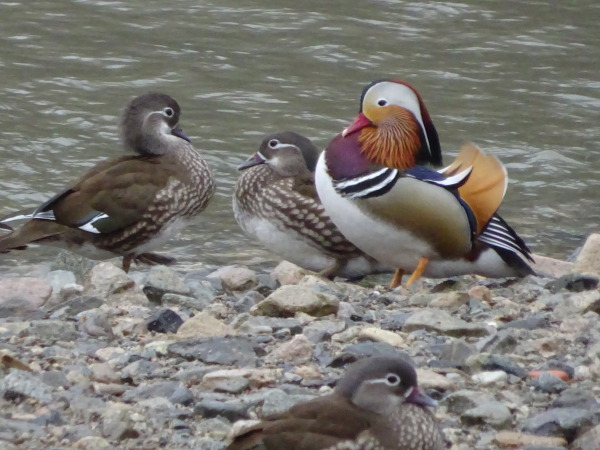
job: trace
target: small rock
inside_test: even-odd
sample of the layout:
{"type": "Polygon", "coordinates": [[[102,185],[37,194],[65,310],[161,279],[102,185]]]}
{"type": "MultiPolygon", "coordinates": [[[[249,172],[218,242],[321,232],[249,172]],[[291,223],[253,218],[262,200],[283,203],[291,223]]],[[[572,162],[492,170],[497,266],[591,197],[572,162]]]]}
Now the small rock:
{"type": "Polygon", "coordinates": [[[433,331],[445,335],[458,337],[473,336],[486,336],[490,334],[487,328],[482,325],[468,323],[462,320],[454,318],[447,312],[443,310],[431,309],[423,309],[412,314],[406,321],[402,331],[409,333],[413,331],[424,329],[424,330],[433,331]]]}
{"type": "Polygon", "coordinates": [[[589,311],[595,312],[596,314],[600,314],[600,291],[596,290],[585,291],[569,295],[566,300],[557,305],[554,309],[553,314],[557,319],[562,320],[567,317],[575,315],[582,315],[589,311]]]}
{"type": "Polygon", "coordinates": [[[244,366],[253,366],[256,360],[256,356],[253,343],[248,339],[242,337],[232,336],[225,337],[215,337],[186,339],[169,345],[168,349],[169,353],[176,356],[180,356],[188,360],[199,360],[209,364],[237,365],[244,366]]]}
{"type": "Polygon", "coordinates": [[[286,261],[283,261],[273,269],[271,273],[272,277],[282,285],[296,285],[310,272],[290,262],[286,261]]]}
{"type": "Polygon", "coordinates": [[[225,266],[208,275],[207,278],[216,278],[220,279],[223,289],[228,292],[232,292],[247,291],[258,285],[258,281],[256,272],[246,267],[236,266],[225,266]]]}
{"type": "Polygon", "coordinates": [[[185,308],[194,311],[199,311],[203,310],[209,306],[209,300],[183,295],[171,293],[165,293],[162,297],[160,302],[163,306],[168,307],[175,306],[185,308]]]}
{"type": "Polygon", "coordinates": [[[156,265],[151,268],[144,284],[143,291],[149,300],[155,303],[161,303],[162,297],[167,293],[186,296],[191,294],[191,290],[177,274],[170,268],[164,265],[156,265]]]}
{"type": "Polygon", "coordinates": [[[295,336],[289,341],[282,344],[276,348],[266,357],[266,361],[283,362],[288,362],[296,364],[302,364],[311,361],[313,356],[313,343],[302,334],[300,334],[295,336]]]}
{"type": "Polygon", "coordinates": [[[201,386],[203,390],[212,390],[218,392],[225,392],[233,394],[239,394],[248,388],[250,383],[247,378],[248,372],[244,369],[234,369],[230,370],[219,370],[207,373],[203,378],[201,386]]]}
{"type": "Polygon", "coordinates": [[[406,346],[406,341],[404,337],[397,333],[391,331],[385,330],[375,327],[366,327],[361,329],[358,335],[359,340],[363,340],[379,342],[384,342],[389,344],[395,347],[402,348],[406,346]]]}
{"type": "Polygon", "coordinates": [[[108,448],[112,448],[112,445],[105,439],[99,436],[85,436],[73,444],[73,447],[78,450],[91,450],[108,448]]]}
{"type": "Polygon", "coordinates": [[[440,362],[440,365],[446,365],[446,367],[459,367],[463,366],[469,357],[477,353],[477,348],[473,345],[468,343],[461,339],[456,339],[447,344],[443,344],[432,346],[431,349],[432,353],[436,355],[440,362]]]}
{"type": "Polygon", "coordinates": [[[142,400],[146,400],[160,397],[161,398],[167,399],[171,397],[181,385],[178,381],[161,381],[150,384],[141,384],[138,386],[125,392],[122,399],[129,402],[133,401],[138,402],[142,400]]]}
{"type": "Polygon", "coordinates": [[[194,396],[192,392],[188,389],[183,386],[178,386],[173,393],[169,396],[168,400],[173,404],[179,404],[184,406],[188,406],[194,403],[194,396]]]}
{"type": "Polygon", "coordinates": [[[176,336],[177,339],[185,339],[205,337],[220,336],[235,335],[236,333],[232,327],[217,319],[207,312],[204,311],[190,318],[183,323],[179,329],[176,336]]]}
{"type": "Polygon", "coordinates": [[[50,284],[36,278],[22,277],[20,278],[9,278],[0,280],[0,318],[11,317],[28,317],[28,314],[39,309],[51,296],[52,292],[52,288],[50,284]]]}
{"type": "Polygon", "coordinates": [[[429,389],[435,389],[443,392],[456,389],[454,382],[445,376],[431,370],[419,368],[416,369],[417,374],[417,378],[419,383],[419,387],[424,390],[429,389]]]}
{"type": "Polygon", "coordinates": [[[445,293],[438,294],[434,300],[432,300],[429,306],[435,308],[442,308],[457,309],[468,302],[470,297],[466,292],[461,292],[454,291],[445,293]]]}
{"type": "Polygon", "coordinates": [[[121,379],[119,375],[112,369],[108,363],[94,363],[89,366],[90,372],[90,380],[102,383],[120,383],[121,379]]]}
{"type": "Polygon", "coordinates": [[[343,322],[335,320],[322,319],[320,320],[315,320],[303,328],[303,333],[309,340],[315,344],[324,341],[329,341],[333,335],[338,333],[344,330],[347,325],[343,322]]]}
{"type": "Polygon", "coordinates": [[[600,410],[600,404],[588,390],[579,388],[571,388],[563,391],[555,400],[552,404],[553,407],[577,407],[589,410],[600,410]]]}
{"type": "Polygon", "coordinates": [[[445,397],[442,402],[446,405],[449,412],[453,414],[461,414],[466,411],[475,407],[483,402],[490,402],[494,401],[493,397],[489,394],[463,389],[450,394],[445,397]]]}
{"type": "Polygon", "coordinates": [[[205,418],[214,418],[220,416],[225,418],[232,422],[239,420],[248,418],[247,410],[251,405],[240,400],[222,401],[208,399],[204,399],[195,404],[194,409],[194,414],[201,415],[205,418]]]}
{"type": "Polygon", "coordinates": [[[112,441],[120,442],[120,441],[128,439],[134,439],[139,437],[139,432],[135,430],[133,422],[131,418],[132,414],[128,405],[120,403],[109,402],[107,408],[102,415],[101,429],[104,436],[112,441]]]}
{"type": "Polygon", "coordinates": [[[470,357],[467,361],[468,366],[475,369],[491,371],[500,370],[519,377],[523,377],[526,375],[526,371],[514,361],[511,357],[504,355],[481,353],[470,357]]]}
{"type": "Polygon", "coordinates": [[[545,288],[550,290],[553,294],[563,289],[573,292],[583,292],[581,291],[596,289],[600,280],[596,276],[574,273],[563,275],[563,276],[546,284],[545,288]]]}
{"type": "Polygon", "coordinates": [[[279,317],[291,317],[300,312],[308,314],[312,316],[322,316],[336,313],[339,305],[339,301],[336,297],[326,294],[318,293],[309,288],[293,285],[285,285],[276,290],[264,300],[252,308],[250,312],[254,315],[261,315],[279,317]]]}
{"type": "Polygon", "coordinates": [[[492,300],[492,294],[491,290],[487,287],[482,285],[475,285],[469,289],[468,294],[470,298],[477,299],[489,304],[492,300]]]}
{"type": "Polygon", "coordinates": [[[546,328],[550,326],[550,315],[543,313],[536,313],[528,317],[521,319],[514,320],[503,324],[498,328],[501,330],[510,333],[514,333],[509,329],[516,329],[533,330],[541,328],[546,328]]]}
{"type": "Polygon", "coordinates": [[[495,371],[487,371],[476,374],[472,376],[473,381],[479,384],[484,386],[495,385],[501,385],[506,383],[508,379],[508,374],[500,369],[495,371]]]}
{"type": "Polygon", "coordinates": [[[337,355],[335,359],[331,363],[331,367],[339,367],[362,358],[372,356],[399,356],[404,358],[413,363],[412,359],[404,352],[399,350],[388,343],[380,342],[361,342],[363,343],[351,344],[344,347],[341,354],[337,355]]]}
{"type": "Polygon", "coordinates": [[[290,395],[279,389],[269,389],[264,395],[262,410],[262,416],[267,417],[282,413],[286,411],[294,405],[308,401],[316,397],[312,395],[290,395]]]}
{"type": "Polygon", "coordinates": [[[20,337],[30,336],[45,340],[47,344],[59,341],[72,341],[76,339],[77,335],[77,331],[74,323],[57,320],[35,320],[30,322],[30,326],[19,333],[20,337]]]}
{"type": "Polygon", "coordinates": [[[475,407],[464,411],[461,415],[461,422],[469,426],[483,424],[488,424],[497,429],[501,429],[509,427],[512,422],[512,416],[509,409],[502,403],[495,401],[485,401],[487,402],[482,402],[475,407]]]}
{"type": "Polygon", "coordinates": [[[535,272],[541,274],[545,275],[551,278],[557,278],[573,271],[574,264],[573,263],[548,257],[535,254],[533,255],[534,261],[531,265],[535,272]]]}
{"type": "Polygon", "coordinates": [[[266,330],[268,334],[279,332],[283,330],[288,330],[292,335],[302,333],[302,325],[300,321],[294,318],[284,318],[261,316],[240,315],[239,317],[232,322],[233,327],[241,334],[253,334],[257,333],[257,330],[266,330]]]}
{"type": "Polygon", "coordinates": [[[540,375],[535,382],[535,387],[539,390],[543,392],[550,393],[555,393],[560,392],[564,390],[568,387],[568,384],[560,378],[547,371],[543,371],[540,375]]]}
{"type": "Polygon", "coordinates": [[[160,333],[176,333],[183,323],[183,320],[177,313],[170,309],[163,308],[158,310],[149,317],[146,322],[147,330],[160,333]]]}
{"type": "Polygon", "coordinates": [[[49,403],[52,399],[52,391],[48,385],[42,383],[38,375],[32,373],[19,370],[11,370],[7,375],[0,379],[0,396],[7,400],[17,401],[17,403],[26,398],[33,398],[42,403],[49,403]]]}
{"type": "Polygon", "coordinates": [[[600,258],[597,256],[600,255],[600,234],[591,234],[587,239],[575,261],[573,268],[574,272],[583,273],[589,273],[600,277],[600,258]]]}
{"type": "Polygon", "coordinates": [[[548,437],[539,436],[513,431],[500,431],[495,435],[494,440],[496,444],[502,448],[522,448],[526,446],[539,447],[567,447],[567,441],[562,438],[548,437]]]}
{"type": "Polygon", "coordinates": [[[570,450],[597,450],[600,442],[600,425],[598,425],[593,428],[587,431],[580,436],[570,445],[570,450]]]}
{"type": "Polygon", "coordinates": [[[568,441],[572,441],[579,430],[589,428],[598,424],[600,420],[599,413],[576,407],[567,407],[563,408],[554,408],[540,413],[525,420],[523,424],[523,431],[537,435],[562,437],[568,441]]]}

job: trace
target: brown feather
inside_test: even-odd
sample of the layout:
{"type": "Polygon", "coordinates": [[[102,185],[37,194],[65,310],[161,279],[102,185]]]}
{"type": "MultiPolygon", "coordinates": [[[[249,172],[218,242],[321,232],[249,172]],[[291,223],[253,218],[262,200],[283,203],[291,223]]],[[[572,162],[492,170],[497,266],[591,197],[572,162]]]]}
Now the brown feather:
{"type": "Polygon", "coordinates": [[[375,109],[368,113],[377,127],[367,127],[360,131],[359,141],[362,146],[361,151],[372,161],[382,166],[403,170],[413,167],[416,163],[416,158],[421,148],[421,130],[413,115],[406,109],[395,106],[390,106],[385,108],[375,109]]]}
{"type": "Polygon", "coordinates": [[[467,181],[458,190],[461,198],[469,205],[475,216],[477,224],[477,234],[480,234],[487,223],[498,209],[504,197],[508,182],[506,170],[502,164],[496,157],[484,154],[478,147],[470,143],[462,146],[459,154],[454,162],[443,173],[448,176],[472,166],[472,171],[467,181]]]}

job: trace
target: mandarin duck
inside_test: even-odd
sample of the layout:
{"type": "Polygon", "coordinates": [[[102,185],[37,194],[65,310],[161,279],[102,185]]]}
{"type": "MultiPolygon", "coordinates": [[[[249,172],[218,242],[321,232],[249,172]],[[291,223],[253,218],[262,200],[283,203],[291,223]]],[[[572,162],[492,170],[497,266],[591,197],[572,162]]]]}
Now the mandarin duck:
{"type": "Polygon", "coordinates": [[[314,169],[320,153],[309,139],[294,132],[287,131],[273,134],[264,138],[257,152],[237,167],[243,172],[237,181],[233,197],[233,212],[236,220],[245,233],[257,240],[269,250],[287,260],[306,269],[318,272],[329,277],[359,278],[371,273],[392,272],[393,268],[379,263],[348,242],[329,218],[318,198],[314,182],[314,169]]]}
{"type": "Polygon", "coordinates": [[[294,406],[284,413],[267,419],[242,431],[229,446],[228,450],[270,449],[321,450],[368,450],[372,449],[401,450],[441,450],[447,448],[444,437],[433,415],[426,407],[437,405],[435,401],[418,390],[416,370],[401,357],[375,356],[366,358],[352,364],[337,385],[333,393],[294,406]]]}
{"type": "Polygon", "coordinates": [[[0,238],[0,252],[26,248],[30,244],[46,244],[59,246],[93,259],[102,259],[123,255],[123,269],[128,271],[132,260],[153,264],[173,263],[172,258],[149,252],[164,243],[183,228],[192,218],[206,207],[215,192],[214,180],[206,162],[179,127],[180,107],[174,99],[163,93],[148,93],[130,101],[124,111],[121,122],[122,143],[125,149],[136,154],[111,158],[99,163],[66,188],[30,212],[3,219],[5,229],[6,223],[15,220],[27,220],[22,226],[0,238]]]}
{"type": "Polygon", "coordinates": [[[364,88],[361,98],[361,109],[353,123],[331,141],[320,157],[316,170],[316,186],[325,209],[342,233],[356,246],[379,261],[397,268],[391,287],[399,285],[404,272],[413,272],[406,285],[409,285],[421,276],[440,278],[472,273],[490,277],[519,277],[534,273],[527,261],[534,261],[526,244],[497,213],[507,188],[507,175],[503,166],[496,158],[486,155],[473,144],[464,146],[454,162],[445,169],[437,170],[429,167],[441,165],[441,151],[437,132],[420,95],[409,83],[385,80],[371,83],[364,88]]]}

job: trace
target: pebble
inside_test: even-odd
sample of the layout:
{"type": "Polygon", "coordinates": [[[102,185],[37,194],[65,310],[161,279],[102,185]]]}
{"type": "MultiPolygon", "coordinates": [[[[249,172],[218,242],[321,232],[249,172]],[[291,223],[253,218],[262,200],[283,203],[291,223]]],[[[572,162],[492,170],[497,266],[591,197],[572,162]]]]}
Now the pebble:
{"type": "Polygon", "coordinates": [[[258,280],[256,272],[245,267],[235,266],[226,266],[220,268],[216,271],[208,275],[207,278],[218,278],[221,282],[222,287],[225,291],[230,292],[246,291],[251,289],[258,285],[258,280]]]}
{"type": "Polygon", "coordinates": [[[48,301],[52,293],[52,286],[47,282],[39,279],[27,277],[0,279],[0,318],[11,317],[28,317],[28,314],[37,310],[48,301]]]}
{"type": "Polygon", "coordinates": [[[160,333],[176,333],[183,323],[183,319],[174,311],[170,309],[164,308],[155,312],[147,319],[146,324],[148,330],[160,333]]]}
{"type": "Polygon", "coordinates": [[[166,294],[172,294],[186,296],[191,294],[191,290],[175,272],[169,267],[162,265],[157,265],[151,267],[144,284],[143,291],[144,293],[150,301],[160,304],[163,296],[166,294]]]}
{"type": "Polygon", "coordinates": [[[250,313],[258,316],[262,315],[276,317],[292,317],[297,313],[304,313],[313,316],[323,316],[331,314],[336,314],[339,304],[339,300],[335,297],[331,295],[316,292],[310,288],[294,285],[285,285],[279,288],[258,304],[251,308],[250,313]]]}
{"type": "Polygon", "coordinates": [[[565,448],[595,449],[600,418],[600,330],[597,326],[600,300],[597,288],[591,289],[595,275],[579,272],[552,285],[550,278],[533,276],[520,280],[483,280],[472,276],[438,281],[423,279],[410,290],[402,288],[389,292],[379,285],[380,277],[368,277],[360,284],[329,281],[284,262],[276,271],[231,266],[214,279],[215,267],[145,268],[126,274],[110,262],[89,264],[83,260],[39,278],[55,291],[49,299],[18,317],[0,318],[0,404],[3,414],[0,442],[21,442],[26,448],[226,448],[234,422],[280,412],[294,404],[329,393],[347,364],[361,357],[379,354],[401,355],[415,363],[421,388],[440,401],[441,407],[431,409],[457,450],[476,448],[565,448]],[[147,330],[148,318],[162,318],[168,309],[184,321],[179,329],[147,330]],[[163,291],[159,305],[150,303],[141,288],[147,285],[163,291]],[[532,379],[532,370],[543,375],[532,379]]]}

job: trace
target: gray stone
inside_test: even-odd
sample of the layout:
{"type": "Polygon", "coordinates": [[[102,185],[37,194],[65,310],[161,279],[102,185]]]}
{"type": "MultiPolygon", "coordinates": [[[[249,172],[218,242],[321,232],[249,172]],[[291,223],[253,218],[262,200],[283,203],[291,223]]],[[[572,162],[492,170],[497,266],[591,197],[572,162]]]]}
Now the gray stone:
{"type": "Polygon", "coordinates": [[[515,331],[501,330],[493,335],[484,338],[477,342],[476,347],[480,352],[493,353],[493,354],[512,353],[515,349],[518,342],[515,336],[515,331]]]}
{"type": "Polygon", "coordinates": [[[240,400],[222,401],[208,399],[204,399],[195,404],[194,409],[194,414],[201,415],[205,418],[212,418],[220,416],[225,418],[232,422],[239,420],[248,418],[247,410],[250,405],[247,403],[240,400]]]}
{"type": "Polygon", "coordinates": [[[459,390],[446,396],[443,401],[450,413],[459,415],[468,410],[474,408],[481,403],[494,401],[494,398],[489,394],[476,391],[466,390],[459,390]]]}
{"type": "Polygon", "coordinates": [[[540,375],[535,381],[535,387],[539,390],[543,392],[550,393],[556,393],[565,390],[569,385],[561,379],[555,376],[548,372],[543,371],[540,375]]]}
{"type": "MultiPolygon", "coordinates": [[[[138,359],[125,366],[121,371],[121,377],[130,377],[134,379],[142,379],[151,376],[154,372],[160,368],[160,366],[158,363],[150,361],[143,359],[138,359]]],[[[128,360],[129,358],[126,356],[128,360]]]]}
{"type": "Polygon", "coordinates": [[[289,330],[291,335],[303,332],[302,325],[297,319],[291,318],[283,318],[263,316],[254,316],[246,315],[242,317],[241,316],[232,324],[238,331],[241,334],[248,332],[257,328],[262,328],[266,327],[270,329],[270,332],[277,332],[283,330],[289,330]]]}
{"type": "Polygon", "coordinates": [[[178,404],[186,406],[193,404],[194,400],[194,396],[192,392],[188,389],[180,385],[175,390],[168,398],[170,402],[174,404],[178,404]]]}
{"type": "Polygon", "coordinates": [[[594,396],[590,394],[589,390],[578,388],[571,388],[565,390],[556,398],[552,404],[552,406],[556,408],[563,407],[575,407],[590,410],[600,410],[600,403],[596,400],[594,396]]]}
{"type": "Polygon", "coordinates": [[[256,361],[256,356],[253,342],[248,338],[236,336],[227,336],[223,337],[195,338],[185,340],[169,345],[168,350],[171,355],[180,356],[188,360],[199,360],[209,364],[237,365],[244,366],[254,366],[256,361]]]}
{"type": "Polygon", "coordinates": [[[122,399],[126,401],[138,402],[142,400],[158,397],[170,398],[181,385],[178,381],[160,381],[151,384],[147,384],[138,386],[125,392],[122,399]]]}
{"type": "Polygon", "coordinates": [[[29,318],[32,312],[37,311],[50,297],[52,293],[52,288],[50,284],[42,280],[29,277],[21,277],[19,278],[9,278],[0,280],[0,318],[11,317],[16,317],[29,318]]]}
{"type": "Polygon", "coordinates": [[[177,313],[170,309],[165,308],[161,308],[149,317],[146,322],[147,330],[159,333],[176,333],[179,328],[183,323],[183,320],[177,313]]]}
{"type": "Polygon", "coordinates": [[[355,344],[351,344],[344,347],[341,354],[337,355],[335,359],[331,362],[331,366],[335,367],[339,367],[362,358],[372,356],[400,356],[412,363],[414,363],[408,354],[385,342],[362,342],[355,344]]]}
{"type": "Polygon", "coordinates": [[[53,343],[59,341],[72,341],[76,339],[77,335],[77,331],[74,323],[57,320],[36,320],[30,322],[30,326],[19,333],[20,337],[32,336],[46,341],[46,343],[53,343]]]}
{"type": "Polygon", "coordinates": [[[331,336],[344,330],[346,326],[344,322],[329,320],[322,320],[324,319],[315,321],[304,327],[303,331],[303,335],[307,337],[311,342],[316,343],[331,339],[331,336]]]}
{"type": "Polygon", "coordinates": [[[131,412],[127,405],[116,403],[111,403],[102,415],[101,428],[103,436],[112,441],[120,442],[120,441],[128,439],[134,439],[139,437],[139,432],[134,428],[134,424],[131,418],[131,412]]]}
{"type": "Polygon", "coordinates": [[[97,261],[92,260],[66,250],[60,250],[54,261],[51,263],[51,270],[64,270],[72,272],[75,276],[78,283],[83,283],[92,269],[97,265],[97,261]]]}
{"type": "Polygon", "coordinates": [[[483,353],[480,354],[474,355],[467,360],[467,365],[477,370],[485,370],[489,371],[500,370],[518,377],[524,377],[527,372],[510,357],[506,355],[483,353]]]}
{"type": "Polygon", "coordinates": [[[250,312],[254,315],[261,315],[279,317],[293,317],[296,313],[301,312],[314,316],[322,316],[337,313],[339,301],[337,297],[327,294],[319,293],[307,287],[294,285],[285,285],[276,290],[264,300],[253,307],[250,312]]]}
{"type": "Polygon", "coordinates": [[[463,339],[456,339],[447,344],[434,345],[431,348],[432,353],[442,362],[448,363],[448,367],[457,367],[461,366],[466,362],[467,358],[476,353],[477,353],[477,349],[474,345],[466,343],[463,339]]]}
{"type": "Polygon", "coordinates": [[[461,422],[469,426],[484,424],[487,424],[496,429],[502,429],[510,427],[512,422],[512,416],[509,409],[502,403],[495,401],[487,401],[485,402],[481,402],[476,406],[463,412],[461,415],[461,422]]]}
{"type": "Polygon", "coordinates": [[[258,281],[256,272],[243,266],[225,266],[208,275],[207,278],[216,278],[220,279],[223,289],[228,292],[247,291],[258,285],[258,281]]]}
{"type": "Polygon", "coordinates": [[[600,276],[600,252],[600,233],[595,233],[588,236],[588,237],[579,254],[574,264],[574,272],[587,273],[600,276]]]}
{"type": "Polygon", "coordinates": [[[250,311],[250,309],[265,298],[263,295],[258,292],[254,291],[250,291],[237,300],[233,306],[237,313],[245,313],[250,311]]]}
{"type": "Polygon", "coordinates": [[[166,307],[174,306],[178,306],[189,309],[193,311],[201,311],[208,307],[210,303],[207,299],[170,293],[165,293],[161,299],[161,304],[166,307]]]}
{"type": "Polygon", "coordinates": [[[81,313],[89,310],[98,308],[104,304],[104,302],[100,297],[96,296],[77,295],[56,306],[51,310],[52,312],[50,318],[55,319],[65,317],[75,316],[81,313]]]}
{"type": "Polygon", "coordinates": [[[71,384],[64,373],[62,371],[58,371],[48,370],[50,371],[45,371],[41,373],[41,381],[45,384],[51,387],[56,388],[60,387],[67,388],[71,384]]]}
{"type": "Polygon", "coordinates": [[[546,284],[545,288],[550,290],[551,292],[555,293],[563,289],[573,292],[583,292],[581,291],[596,289],[599,282],[599,278],[595,276],[576,273],[572,273],[561,276],[561,277],[546,284]]]}
{"type": "Polygon", "coordinates": [[[52,399],[52,391],[50,387],[42,382],[39,376],[29,372],[18,370],[11,370],[4,378],[0,379],[0,395],[6,399],[19,401],[25,398],[33,398],[42,403],[49,403],[52,399]]]}
{"type": "Polygon", "coordinates": [[[100,337],[105,336],[110,338],[114,337],[112,326],[112,321],[109,312],[98,308],[86,311],[77,315],[79,331],[93,337],[100,337]]]}
{"type": "Polygon", "coordinates": [[[588,429],[597,425],[600,421],[600,411],[591,411],[575,407],[566,407],[564,408],[554,408],[540,413],[524,421],[523,426],[523,431],[538,435],[547,436],[556,436],[563,437],[568,441],[572,441],[580,430],[588,429]]]}
{"type": "Polygon", "coordinates": [[[468,323],[462,320],[455,318],[446,311],[442,310],[428,308],[416,312],[407,319],[403,327],[403,332],[410,332],[423,329],[423,330],[432,331],[445,335],[457,337],[471,337],[486,336],[490,334],[488,330],[484,325],[468,323]]]}
{"type": "Polygon", "coordinates": [[[191,294],[191,290],[177,274],[173,270],[166,266],[162,265],[158,265],[151,268],[144,284],[143,291],[150,301],[156,303],[160,303],[163,296],[167,293],[189,296],[191,294]]]}
{"type": "Polygon", "coordinates": [[[577,438],[571,445],[570,448],[572,450],[597,450],[600,442],[600,425],[598,425],[593,428],[585,432],[579,436],[577,438]]]}
{"type": "Polygon", "coordinates": [[[286,411],[294,405],[308,401],[316,397],[313,395],[290,395],[279,389],[270,389],[265,393],[262,408],[262,416],[267,417],[282,413],[286,411]]]}
{"type": "Polygon", "coordinates": [[[76,284],[76,279],[75,275],[72,271],[64,270],[55,270],[48,273],[45,278],[52,288],[53,294],[57,294],[62,290],[63,286],[76,284]]]}

